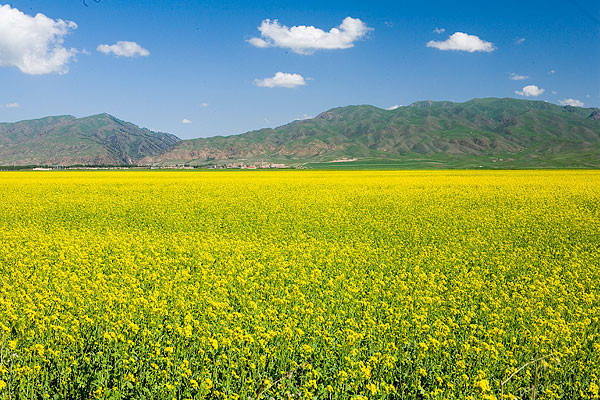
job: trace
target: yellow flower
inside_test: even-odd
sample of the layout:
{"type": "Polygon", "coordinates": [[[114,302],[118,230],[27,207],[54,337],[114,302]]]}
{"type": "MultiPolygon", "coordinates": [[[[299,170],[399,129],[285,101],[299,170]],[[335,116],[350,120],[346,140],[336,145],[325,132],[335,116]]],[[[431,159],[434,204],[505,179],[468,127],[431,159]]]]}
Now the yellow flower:
{"type": "Polygon", "coordinates": [[[24,390],[43,393],[42,398],[72,397],[73,382],[89,382],[89,370],[101,377],[112,376],[109,388],[82,387],[91,398],[107,398],[143,378],[148,390],[167,398],[192,396],[236,400],[234,393],[250,394],[280,379],[263,397],[286,398],[295,395],[356,398],[405,397],[414,392],[432,398],[493,399],[502,381],[534,357],[555,354],[518,372],[508,385],[513,393],[524,393],[533,381],[535,368],[545,376],[542,396],[549,399],[568,393],[591,399],[598,395],[600,369],[597,308],[600,286],[596,284],[600,254],[596,252],[600,171],[452,171],[287,171],[244,174],[234,171],[178,171],[0,172],[0,197],[5,201],[0,216],[0,341],[5,363],[0,363],[1,395],[7,392],[8,381],[14,398],[28,397],[24,390]],[[413,371],[416,379],[404,380],[406,371],[413,371]],[[54,385],[39,389],[45,379],[54,385]]]}
{"type": "Polygon", "coordinates": [[[205,378],[202,383],[202,387],[210,391],[213,387],[214,385],[212,380],[208,378],[205,378]]]}

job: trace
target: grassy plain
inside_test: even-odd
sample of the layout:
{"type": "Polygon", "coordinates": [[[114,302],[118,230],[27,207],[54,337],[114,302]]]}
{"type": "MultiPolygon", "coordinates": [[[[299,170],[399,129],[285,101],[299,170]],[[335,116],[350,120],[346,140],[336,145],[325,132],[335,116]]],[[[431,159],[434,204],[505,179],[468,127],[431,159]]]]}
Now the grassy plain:
{"type": "Polygon", "coordinates": [[[594,171],[346,171],[126,172],[0,172],[0,399],[165,398],[255,399],[259,398],[404,399],[492,399],[501,397],[501,382],[527,362],[546,356],[522,370],[505,384],[505,398],[530,398],[533,386],[538,399],[598,398],[600,371],[600,172],[594,171]]]}

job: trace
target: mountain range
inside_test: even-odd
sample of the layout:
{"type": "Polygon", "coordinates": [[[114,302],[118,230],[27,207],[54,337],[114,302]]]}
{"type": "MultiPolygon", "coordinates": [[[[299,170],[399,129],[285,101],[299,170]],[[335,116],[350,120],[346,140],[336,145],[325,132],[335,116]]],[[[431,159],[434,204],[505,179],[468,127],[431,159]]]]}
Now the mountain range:
{"type": "Polygon", "coordinates": [[[364,105],[335,108],[308,119],[295,121],[283,126],[252,131],[237,135],[181,140],[173,135],[147,130],[105,114],[81,118],[69,116],[49,117],[36,120],[0,124],[0,165],[76,165],[231,166],[288,166],[322,168],[600,168],[600,113],[599,109],[555,105],[547,102],[501,98],[482,98],[461,103],[424,101],[390,110],[364,105]]]}
{"type": "Polygon", "coordinates": [[[108,114],[101,114],[82,118],[76,118],[72,116],[55,116],[32,120],[0,124],[0,165],[8,166],[13,165],[135,165],[143,158],[164,153],[181,141],[177,136],[165,133],[154,132],[120,120],[108,114]]]}

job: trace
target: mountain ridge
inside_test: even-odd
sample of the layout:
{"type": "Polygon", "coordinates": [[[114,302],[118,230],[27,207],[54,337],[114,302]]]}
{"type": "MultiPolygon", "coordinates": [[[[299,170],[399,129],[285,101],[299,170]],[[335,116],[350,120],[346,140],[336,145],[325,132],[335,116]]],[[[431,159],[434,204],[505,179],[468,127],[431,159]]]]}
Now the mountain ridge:
{"type": "Polygon", "coordinates": [[[148,130],[104,113],[82,118],[65,115],[11,123],[0,123],[0,165],[85,165],[200,166],[284,165],[302,167],[371,167],[375,165],[403,168],[600,168],[600,109],[562,106],[541,101],[506,98],[477,98],[462,103],[426,100],[389,110],[369,105],[354,105],[332,108],[309,119],[297,120],[275,128],[265,128],[234,135],[182,140],[173,135],[148,130]]]}
{"type": "Polygon", "coordinates": [[[496,168],[502,165],[508,168],[539,167],[599,167],[600,126],[593,117],[597,109],[555,105],[547,102],[504,98],[471,99],[465,103],[421,101],[391,110],[383,109],[368,105],[354,105],[334,108],[319,114],[315,118],[295,121],[276,128],[267,128],[236,135],[192,139],[181,142],[153,161],[161,165],[178,164],[201,165],[219,164],[224,165],[240,162],[251,164],[266,159],[271,162],[298,165],[330,163],[336,159],[397,160],[399,166],[418,167],[419,160],[429,167],[478,167],[483,164],[496,168]]]}
{"type": "Polygon", "coordinates": [[[176,136],[166,133],[152,131],[121,120],[106,113],[79,118],[69,115],[54,116],[11,123],[0,123],[0,165],[135,165],[141,159],[150,155],[159,155],[180,141],[176,136]]]}

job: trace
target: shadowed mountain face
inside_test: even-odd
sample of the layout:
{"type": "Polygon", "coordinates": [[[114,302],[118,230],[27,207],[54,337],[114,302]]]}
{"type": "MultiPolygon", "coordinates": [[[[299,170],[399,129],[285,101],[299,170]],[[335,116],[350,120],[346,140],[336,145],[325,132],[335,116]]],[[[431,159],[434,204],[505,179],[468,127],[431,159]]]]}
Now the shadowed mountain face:
{"type": "Polygon", "coordinates": [[[297,121],[275,129],[264,129],[234,136],[206,138],[183,141],[155,160],[163,164],[185,163],[202,165],[223,163],[244,160],[248,162],[268,161],[290,164],[330,162],[341,159],[357,159],[353,164],[385,162],[383,166],[393,160],[410,167],[476,167],[480,165],[499,167],[600,167],[600,116],[597,110],[566,106],[562,107],[545,102],[510,99],[487,98],[473,100],[463,103],[425,101],[392,110],[385,110],[370,106],[351,106],[333,109],[323,113],[312,119],[297,121]]]}
{"type": "Polygon", "coordinates": [[[222,136],[181,141],[173,135],[153,132],[119,120],[106,114],[77,119],[71,116],[60,116],[0,125],[0,165],[71,165],[76,164],[99,165],[176,165],[180,164],[207,165],[271,163],[328,167],[472,168],[481,166],[496,168],[531,168],[600,167],[600,110],[567,106],[563,107],[540,101],[487,98],[473,100],[463,103],[425,101],[392,110],[385,110],[370,106],[351,106],[332,109],[311,119],[298,121],[273,129],[264,129],[226,137],[222,136]]]}
{"type": "Polygon", "coordinates": [[[83,118],[76,118],[72,116],[64,116],[50,117],[34,120],[0,124],[0,165],[133,165],[143,158],[161,154],[181,140],[170,134],[154,132],[120,120],[107,114],[100,114],[83,118]]]}

